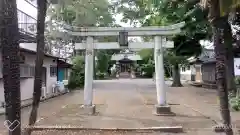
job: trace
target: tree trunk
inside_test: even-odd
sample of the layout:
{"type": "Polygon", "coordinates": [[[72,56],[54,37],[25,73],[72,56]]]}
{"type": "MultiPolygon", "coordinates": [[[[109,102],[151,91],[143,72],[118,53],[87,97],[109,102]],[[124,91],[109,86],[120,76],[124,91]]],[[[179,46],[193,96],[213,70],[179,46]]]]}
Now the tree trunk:
{"type": "Polygon", "coordinates": [[[235,95],[236,93],[235,75],[234,68],[234,56],[233,49],[232,32],[231,27],[229,23],[226,23],[225,27],[224,28],[224,43],[226,47],[226,60],[227,58],[225,65],[226,63],[226,77],[229,78],[225,81],[227,81],[227,90],[231,92],[235,95]]]}
{"type": "Polygon", "coordinates": [[[180,65],[177,64],[173,65],[173,71],[172,69],[173,73],[172,76],[173,74],[173,82],[171,86],[174,87],[181,87],[184,85],[181,84],[180,75],[179,66],[180,65]]]}
{"type": "Polygon", "coordinates": [[[225,66],[226,60],[226,48],[224,45],[224,29],[228,22],[226,18],[227,18],[227,16],[221,17],[220,14],[220,5],[219,0],[210,0],[208,4],[209,6],[209,16],[208,16],[210,24],[211,24],[213,32],[214,47],[216,62],[216,81],[218,93],[220,104],[220,113],[222,118],[223,128],[225,131],[226,135],[233,135],[233,131],[232,130],[230,113],[229,108],[228,96],[228,92],[226,82],[227,82],[226,77],[226,70],[225,66]]]}
{"type": "Polygon", "coordinates": [[[19,33],[18,28],[17,9],[16,0],[1,0],[0,3],[0,35],[0,41],[2,49],[2,61],[3,67],[2,71],[3,75],[4,90],[5,106],[5,112],[6,120],[8,120],[7,124],[9,125],[9,122],[14,124],[9,128],[11,129],[16,128],[12,131],[9,130],[9,135],[20,135],[21,133],[21,117],[20,119],[21,113],[21,107],[20,86],[20,75],[19,56],[20,52],[19,47],[19,33]]]}
{"type": "MultiPolygon", "coordinates": [[[[37,51],[35,65],[35,72],[34,85],[33,100],[32,104],[32,108],[29,119],[29,126],[33,126],[35,124],[37,117],[37,113],[39,106],[41,94],[42,82],[42,74],[44,54],[44,49],[45,43],[44,39],[45,21],[47,6],[47,0],[38,0],[37,2],[38,8],[37,27],[37,51]]],[[[31,134],[31,131],[27,131],[27,134],[31,134]]]]}
{"type": "Polygon", "coordinates": [[[221,23],[225,23],[223,21],[219,20],[218,19],[218,23],[217,27],[216,25],[213,26],[214,44],[215,53],[216,57],[216,78],[217,88],[219,96],[220,106],[220,111],[222,118],[222,122],[224,126],[224,129],[227,135],[233,135],[233,132],[231,128],[231,121],[229,108],[228,97],[228,93],[227,86],[226,81],[227,83],[226,76],[226,70],[225,66],[226,58],[226,49],[224,45],[224,40],[223,33],[224,31],[222,26],[221,23]]]}

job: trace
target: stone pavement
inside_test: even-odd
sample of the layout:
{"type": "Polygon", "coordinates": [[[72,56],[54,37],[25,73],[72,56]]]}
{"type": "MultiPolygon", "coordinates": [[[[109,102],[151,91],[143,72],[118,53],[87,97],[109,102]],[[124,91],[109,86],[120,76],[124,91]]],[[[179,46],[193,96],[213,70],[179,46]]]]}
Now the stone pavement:
{"type": "Polygon", "coordinates": [[[131,132],[133,131],[123,132],[119,131],[115,132],[109,131],[58,131],[60,130],[54,131],[54,130],[52,131],[44,131],[46,132],[39,131],[35,131],[31,134],[34,135],[224,135],[226,134],[218,133],[220,134],[215,134],[210,131],[200,131],[202,132],[196,131],[191,131],[183,133],[176,133],[178,134],[170,133],[154,132],[141,132],[137,131],[131,132]]]}
{"type": "MultiPolygon", "coordinates": [[[[68,104],[69,99],[71,99],[73,97],[74,93],[67,93],[67,94],[57,97],[50,99],[47,100],[40,103],[40,106],[38,110],[38,120],[36,121],[39,121],[45,118],[49,117],[54,114],[54,113],[60,109],[61,109],[62,105],[68,104]]],[[[31,108],[31,106],[30,106],[23,108],[21,114],[21,122],[23,128],[26,124],[27,125],[31,108]]],[[[0,135],[7,135],[7,130],[5,126],[4,125],[5,117],[4,115],[0,115],[0,135]]]]}
{"type": "MultiPolygon", "coordinates": [[[[211,89],[196,87],[186,84],[184,84],[184,87],[177,88],[169,87],[168,90],[168,100],[176,101],[183,105],[193,109],[194,110],[200,113],[204,116],[209,118],[217,123],[220,123],[221,119],[220,114],[219,103],[218,94],[216,90],[215,89],[211,89]]],[[[240,128],[240,112],[231,111],[231,115],[233,127],[240,128]]]]}
{"type": "MultiPolygon", "coordinates": [[[[173,112],[176,113],[176,116],[156,116],[152,114],[154,110],[154,104],[156,104],[156,96],[155,85],[152,79],[121,79],[119,80],[112,80],[96,81],[94,85],[94,101],[93,101],[97,108],[97,114],[93,116],[85,115],[80,107],[83,103],[83,91],[75,91],[73,97],[68,100],[69,105],[64,105],[61,109],[50,117],[42,120],[37,123],[38,126],[69,126],[67,125],[89,128],[141,128],[146,127],[179,126],[183,126],[185,133],[182,134],[199,134],[212,135],[217,134],[212,132],[212,128],[215,124],[214,121],[204,116],[190,107],[185,105],[185,103],[182,96],[177,94],[181,91],[175,93],[175,91],[180,90],[177,88],[168,88],[168,95],[169,103],[173,112]]],[[[151,135],[160,133],[146,133],[151,135]]],[[[89,134],[94,131],[90,131],[87,133],[84,134],[89,134]]],[[[76,133],[70,133],[73,134],[81,134],[78,132],[76,133]]],[[[65,132],[57,134],[67,134],[65,132]]],[[[51,131],[45,134],[51,134],[51,131]]],[[[125,133],[129,135],[132,133],[125,133]]],[[[37,134],[40,132],[34,132],[37,134]]],[[[108,134],[104,132],[103,134],[108,134]]]]}
{"type": "MultiPolygon", "coordinates": [[[[219,111],[217,103],[217,96],[215,90],[208,90],[189,86],[180,88],[173,88],[167,87],[167,100],[176,116],[156,116],[152,114],[156,100],[156,96],[155,85],[152,79],[121,79],[117,80],[99,80],[94,82],[94,104],[96,104],[98,114],[94,116],[84,115],[82,112],[80,107],[83,103],[83,91],[76,91],[50,100],[41,104],[40,106],[37,126],[64,126],[68,125],[95,128],[137,128],[150,127],[173,126],[183,126],[185,133],[179,133],[179,135],[215,135],[217,134],[212,132],[212,127],[219,119],[218,115],[219,111]]],[[[87,135],[93,134],[104,135],[154,135],[160,134],[165,135],[173,135],[173,133],[143,132],[115,132],[93,131],[51,131],[39,132],[35,131],[32,135],[76,135],[80,134],[87,135]]],[[[24,126],[27,122],[30,108],[25,108],[22,112],[22,123],[24,126]]],[[[235,121],[240,118],[238,113],[234,112],[232,115],[235,121]]],[[[4,122],[4,117],[0,116],[0,122],[4,122]]],[[[4,128],[0,123],[0,131],[4,130],[4,128]]]]}
{"type": "MultiPolygon", "coordinates": [[[[45,102],[47,100],[60,96],[64,94],[66,94],[66,92],[64,93],[57,93],[53,95],[43,98],[40,99],[40,102],[45,102]]],[[[31,105],[33,101],[33,99],[29,99],[27,100],[21,101],[21,108],[25,108],[26,107],[31,106],[31,105]]],[[[1,107],[0,108],[0,115],[4,115],[5,113],[5,108],[1,107]]]]}

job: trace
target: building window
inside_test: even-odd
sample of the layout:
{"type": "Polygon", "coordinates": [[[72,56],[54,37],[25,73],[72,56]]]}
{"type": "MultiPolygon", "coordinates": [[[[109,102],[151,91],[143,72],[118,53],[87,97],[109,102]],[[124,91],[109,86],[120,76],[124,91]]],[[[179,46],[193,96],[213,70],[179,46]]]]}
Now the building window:
{"type": "Polygon", "coordinates": [[[20,52],[20,63],[23,63],[21,64],[25,63],[25,55],[24,54],[20,52]]]}
{"type": "Polygon", "coordinates": [[[185,72],[186,71],[185,67],[182,67],[182,72],[185,72]]]}
{"type": "Polygon", "coordinates": [[[32,66],[30,68],[30,75],[33,76],[35,75],[35,68],[36,67],[32,66]]]}
{"type": "MultiPolygon", "coordinates": [[[[35,67],[27,64],[20,64],[20,77],[27,78],[29,78],[34,77],[35,69],[35,67]]],[[[0,74],[0,78],[3,78],[2,69],[2,65],[0,65],[0,71],[1,69],[0,74]]]]}
{"type": "Polygon", "coordinates": [[[50,66],[50,76],[52,77],[57,76],[57,67],[55,66],[50,66]]]}
{"type": "Polygon", "coordinates": [[[187,70],[190,70],[190,66],[187,66],[187,70]]]}
{"type": "Polygon", "coordinates": [[[20,64],[20,77],[34,77],[34,73],[35,71],[34,70],[34,66],[29,65],[25,64],[20,64]]]}

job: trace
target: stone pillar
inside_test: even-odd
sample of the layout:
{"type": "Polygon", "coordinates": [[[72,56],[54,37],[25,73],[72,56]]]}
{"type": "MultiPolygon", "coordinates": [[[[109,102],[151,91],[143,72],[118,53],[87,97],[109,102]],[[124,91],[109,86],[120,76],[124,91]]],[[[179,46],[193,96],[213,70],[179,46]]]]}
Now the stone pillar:
{"type": "Polygon", "coordinates": [[[155,115],[172,115],[171,110],[169,105],[167,105],[166,98],[166,90],[164,74],[164,70],[163,53],[163,49],[162,44],[166,43],[166,38],[164,37],[159,36],[155,36],[154,43],[155,44],[154,51],[155,69],[155,78],[156,82],[157,100],[157,105],[155,105],[156,109],[155,115]]]}
{"type": "Polygon", "coordinates": [[[131,65],[131,76],[132,78],[136,78],[135,71],[136,73],[135,68],[136,70],[137,61],[133,61],[133,63],[131,65]]]}
{"type": "Polygon", "coordinates": [[[84,104],[83,106],[86,113],[90,114],[94,114],[95,112],[95,105],[92,104],[93,98],[93,71],[94,53],[94,42],[93,37],[87,37],[86,43],[85,64],[85,72],[84,89],[84,104]]]}
{"type": "Polygon", "coordinates": [[[116,78],[119,78],[119,71],[120,73],[119,69],[120,71],[120,66],[119,61],[116,61],[116,78]]]}

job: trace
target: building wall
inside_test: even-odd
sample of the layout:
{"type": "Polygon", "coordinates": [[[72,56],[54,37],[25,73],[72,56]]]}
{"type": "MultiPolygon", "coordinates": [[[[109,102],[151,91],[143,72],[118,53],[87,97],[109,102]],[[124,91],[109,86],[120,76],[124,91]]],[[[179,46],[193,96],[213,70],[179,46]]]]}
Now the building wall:
{"type": "MultiPolygon", "coordinates": [[[[194,65],[190,65],[189,67],[181,67],[180,72],[181,78],[182,80],[195,81],[201,82],[201,78],[198,78],[196,81],[196,66],[200,66],[201,68],[201,65],[192,64],[194,65]]],[[[201,69],[200,71],[197,71],[201,73],[199,74],[202,75],[201,69]]]]}
{"type": "MultiPolygon", "coordinates": [[[[57,79],[57,77],[56,76],[52,77],[50,75],[50,65],[58,66],[57,65],[57,61],[53,62],[54,58],[46,57],[45,56],[43,66],[46,67],[46,85],[47,93],[49,93],[49,95],[52,91],[52,85],[56,83],[57,79]]],[[[20,82],[21,84],[21,98],[22,100],[26,100],[32,98],[33,90],[33,88],[34,78],[32,77],[28,78],[21,78],[20,82]]],[[[27,53],[24,53],[25,57],[25,63],[30,65],[34,66],[35,64],[36,55],[27,53]]],[[[4,100],[4,94],[3,81],[1,78],[0,83],[0,102],[3,102],[4,100]]],[[[1,54],[0,57],[1,59],[1,54]]]]}
{"type": "Polygon", "coordinates": [[[191,75],[193,66],[191,64],[190,66],[182,67],[180,69],[180,75],[182,80],[191,80],[191,75]]]}
{"type": "Polygon", "coordinates": [[[191,81],[195,81],[196,79],[195,78],[196,76],[196,72],[195,65],[191,65],[190,67],[191,73],[191,81]]]}
{"type": "Polygon", "coordinates": [[[202,69],[201,67],[202,71],[202,79],[204,83],[215,83],[216,79],[215,78],[215,63],[205,63],[207,64],[202,64],[202,69]]]}
{"type": "Polygon", "coordinates": [[[203,73],[202,68],[202,64],[194,64],[194,68],[195,72],[194,77],[194,81],[199,83],[202,82],[202,71],[203,73]]]}
{"type": "MultiPolygon", "coordinates": [[[[202,78],[203,76],[203,81],[206,83],[215,83],[216,80],[215,75],[216,70],[215,69],[215,63],[210,63],[206,64],[203,64],[202,69],[203,73],[202,78]]],[[[234,68],[235,76],[240,76],[240,58],[234,58],[234,68]]]]}
{"type": "Polygon", "coordinates": [[[235,76],[240,76],[240,58],[234,58],[234,66],[235,76]]]}
{"type": "MultiPolygon", "coordinates": [[[[215,63],[208,63],[206,64],[202,64],[201,69],[202,70],[201,73],[203,82],[208,83],[215,83],[215,63]]],[[[188,76],[195,75],[196,75],[196,71],[194,65],[191,65],[189,70],[185,67],[181,67],[180,73],[181,75],[181,79],[186,80],[190,80],[192,79],[188,76]]],[[[235,76],[240,76],[240,58],[234,58],[234,68],[235,76]]]]}

